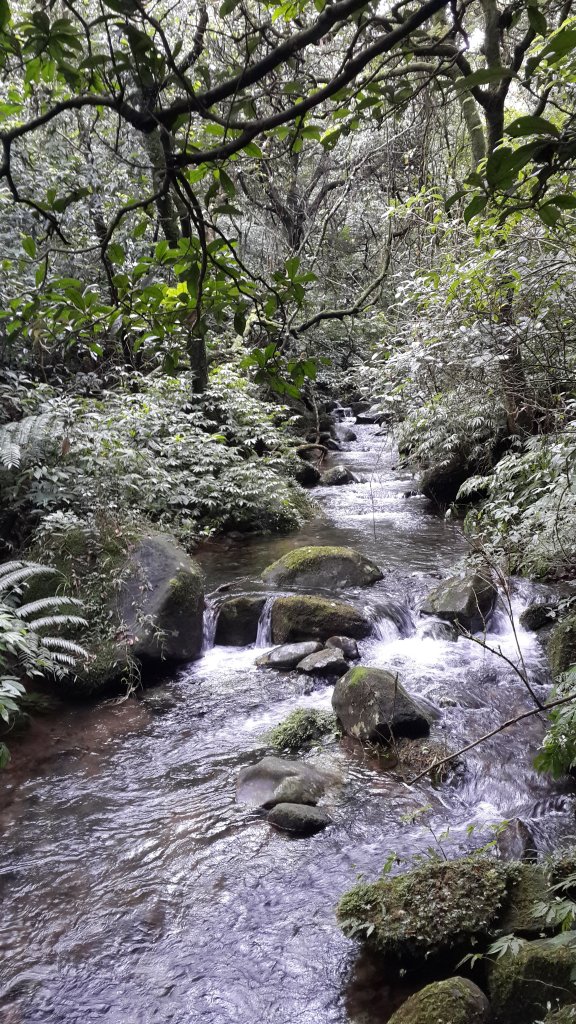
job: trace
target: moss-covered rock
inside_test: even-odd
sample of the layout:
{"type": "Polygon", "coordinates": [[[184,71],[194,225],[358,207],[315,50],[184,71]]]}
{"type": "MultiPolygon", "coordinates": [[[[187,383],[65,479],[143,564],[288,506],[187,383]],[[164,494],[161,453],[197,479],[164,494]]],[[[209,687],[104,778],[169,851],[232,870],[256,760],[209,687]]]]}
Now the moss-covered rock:
{"type": "Polygon", "coordinates": [[[432,957],[445,957],[473,947],[497,935],[502,911],[506,903],[510,887],[519,877],[521,867],[473,856],[449,862],[434,861],[400,876],[383,878],[373,883],[360,883],[342,897],[337,909],[337,918],[345,934],[361,940],[380,953],[393,958],[402,966],[411,967],[432,957]]]}
{"type": "Polygon", "coordinates": [[[449,462],[429,467],[422,472],[419,479],[420,492],[439,505],[447,505],[454,501],[462,484],[471,474],[467,461],[458,456],[454,456],[449,462]]]}
{"type": "Polygon", "coordinates": [[[432,614],[449,621],[457,622],[466,629],[472,631],[484,628],[496,600],[497,590],[491,580],[477,573],[468,573],[450,578],[443,582],[428,595],[421,609],[424,614],[432,614]]]}
{"type": "Polygon", "coordinates": [[[273,605],[271,619],[272,641],[281,644],[309,640],[326,640],[334,634],[341,634],[357,639],[361,639],[369,635],[372,627],[368,619],[352,605],[346,603],[313,596],[290,596],[277,598],[273,605]]]}
{"type": "Polygon", "coordinates": [[[527,606],[519,616],[519,621],[522,628],[531,631],[537,631],[551,624],[554,620],[554,607],[548,603],[538,602],[527,606]]]}
{"type": "Polygon", "coordinates": [[[299,708],[292,712],[268,734],[268,739],[271,745],[279,750],[297,751],[313,743],[323,736],[336,732],[337,726],[336,718],[331,713],[312,708],[299,708]]]}
{"type": "Polygon", "coordinates": [[[297,803],[283,802],[277,804],[268,814],[267,821],[276,828],[293,835],[302,836],[310,836],[326,828],[331,822],[329,815],[321,808],[297,803]]]}
{"type": "Polygon", "coordinates": [[[484,993],[470,980],[459,977],[454,977],[441,981],[433,982],[409,998],[390,1018],[389,1024],[490,1024],[490,1005],[484,993]]]}
{"type": "Polygon", "coordinates": [[[576,614],[566,618],[555,627],[549,639],[548,646],[548,654],[552,673],[555,678],[568,670],[572,665],[576,664],[576,614]]]}
{"type": "Polygon", "coordinates": [[[93,697],[103,695],[125,683],[133,684],[139,681],[141,666],[162,661],[183,662],[196,657],[201,650],[203,622],[203,586],[201,573],[195,562],[168,535],[124,529],[110,523],[103,523],[100,527],[68,529],[61,535],[42,539],[42,548],[31,551],[32,556],[54,564],[56,579],[40,580],[38,586],[46,588],[31,595],[31,599],[53,592],[55,583],[60,589],[83,602],[88,626],[78,639],[88,652],[86,663],[76,665],[76,677],[61,685],[70,696],[93,697]]]}
{"type": "MultiPolygon", "coordinates": [[[[320,481],[321,486],[340,486],[352,483],[355,479],[352,473],[344,466],[334,466],[322,474],[320,481]]],[[[340,446],[337,442],[328,437],[325,442],[326,446],[332,450],[339,450],[340,446]]]]}
{"type": "Polygon", "coordinates": [[[576,932],[566,932],[553,937],[525,943],[518,953],[508,953],[492,962],[488,974],[489,991],[496,1024],[536,1024],[542,1020],[550,1006],[557,1007],[573,1003],[576,998],[576,932]]]}
{"type": "Polygon", "coordinates": [[[383,578],[382,572],[376,564],[351,548],[334,546],[307,546],[295,549],[267,567],[261,575],[266,583],[284,587],[295,587],[299,586],[341,588],[359,586],[363,587],[368,586],[383,578]]]}
{"type": "Polygon", "coordinates": [[[220,645],[245,646],[255,643],[257,636],[259,619],[265,604],[265,598],[261,596],[242,595],[226,599],[219,608],[215,637],[215,643],[220,645]]]}
{"type": "Polygon", "coordinates": [[[387,742],[393,737],[407,736],[412,737],[427,735],[430,728],[430,719],[399,683],[397,676],[384,670],[359,666],[349,670],[336,684],[332,699],[334,711],[345,733],[361,741],[387,742]]]}

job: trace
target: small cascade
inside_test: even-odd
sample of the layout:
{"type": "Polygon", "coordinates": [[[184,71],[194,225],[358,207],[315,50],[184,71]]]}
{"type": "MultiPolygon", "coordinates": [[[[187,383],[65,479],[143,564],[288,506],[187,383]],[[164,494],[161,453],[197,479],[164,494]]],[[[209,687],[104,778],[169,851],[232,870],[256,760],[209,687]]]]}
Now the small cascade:
{"type": "Polygon", "coordinates": [[[202,653],[205,653],[214,647],[217,624],[221,602],[213,598],[207,597],[205,601],[203,617],[203,632],[202,653]]]}
{"type": "Polygon", "coordinates": [[[416,629],[409,608],[389,599],[386,603],[380,602],[371,609],[371,616],[374,626],[374,632],[378,639],[387,642],[397,638],[399,636],[404,637],[412,635],[416,629]]]}
{"type": "Polygon", "coordinates": [[[266,647],[272,645],[271,628],[271,621],[272,609],[276,596],[275,594],[267,598],[259,618],[255,647],[266,647]]]}

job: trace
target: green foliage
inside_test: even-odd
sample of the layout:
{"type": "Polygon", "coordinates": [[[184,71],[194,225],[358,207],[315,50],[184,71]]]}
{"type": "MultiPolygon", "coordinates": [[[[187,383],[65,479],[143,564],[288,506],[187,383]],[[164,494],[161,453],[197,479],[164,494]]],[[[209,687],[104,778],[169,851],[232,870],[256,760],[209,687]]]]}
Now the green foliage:
{"type": "Polygon", "coordinates": [[[535,766],[539,771],[548,772],[555,777],[560,777],[572,771],[576,766],[576,666],[563,675],[551,695],[551,700],[574,696],[574,699],[550,711],[550,723],[540,749],[535,758],[535,766]]]}
{"type": "MultiPolygon", "coordinates": [[[[25,602],[22,595],[30,582],[42,576],[53,575],[54,569],[34,563],[19,561],[11,561],[0,565],[0,717],[7,725],[18,712],[21,699],[25,692],[26,682],[48,676],[59,678],[70,674],[78,660],[86,657],[86,652],[80,645],[64,636],[63,632],[87,623],[78,613],[82,603],[72,598],[53,596],[25,602]]],[[[6,762],[6,747],[0,743],[0,766],[6,762]]]]}
{"type": "Polygon", "coordinates": [[[300,708],[292,712],[277,726],[268,735],[268,739],[271,745],[279,750],[297,751],[311,744],[327,734],[335,733],[337,729],[336,717],[331,713],[309,708],[300,708]]]}

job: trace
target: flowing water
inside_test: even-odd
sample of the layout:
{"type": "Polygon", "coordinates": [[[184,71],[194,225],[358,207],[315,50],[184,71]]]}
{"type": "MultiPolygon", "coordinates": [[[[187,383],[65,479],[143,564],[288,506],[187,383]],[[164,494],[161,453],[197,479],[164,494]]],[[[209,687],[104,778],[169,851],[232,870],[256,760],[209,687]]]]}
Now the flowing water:
{"type": "MultiPolygon", "coordinates": [[[[77,736],[79,711],[69,714],[70,747],[14,780],[2,817],[1,876],[4,900],[1,935],[2,1019],[11,1024],[165,1024],[379,1024],[391,1014],[384,978],[379,988],[354,971],[355,946],[338,932],[333,911],[338,898],[360,875],[375,879],[391,851],[407,859],[435,844],[433,832],[449,855],[490,840],[489,826],[518,815],[529,823],[540,850],[569,837],[574,813],[573,797],[535,774],[530,762],[544,725],[533,718],[466,754],[465,766],[437,788],[427,781],[411,787],[351,742],[333,742],[307,755],[309,760],[337,769],[344,781],[326,800],[334,825],[312,838],[294,839],[271,829],[260,815],[234,802],[237,772],[264,754],[267,731],[297,706],[330,707],[331,687],[292,673],[279,673],[253,666],[262,649],[212,647],[218,600],[207,609],[205,650],[201,658],[144,699],[156,713],[137,718],[128,734],[92,744],[77,736]]],[[[296,536],[253,539],[205,550],[201,557],[210,591],[231,583],[231,592],[258,592],[260,569],[284,552],[307,543],[351,545],[379,562],[385,579],[370,590],[343,595],[368,608],[375,623],[374,636],[361,644],[362,663],[396,669],[409,690],[437,712],[432,736],[451,751],[530,706],[530,698],[517,676],[500,657],[463,638],[456,643],[428,638],[417,613],[423,596],[467,549],[458,525],[435,515],[423,498],[411,495],[412,481],[394,469],[394,451],[375,427],[361,427],[356,441],[330,461],[349,466],[359,481],[348,486],[316,489],[322,512],[296,536]]],[[[538,639],[514,626],[501,606],[494,616],[487,644],[517,661],[516,635],[534,688],[543,697],[549,680],[538,639]]],[[[515,617],[536,591],[518,582],[513,599],[515,617]]],[[[94,734],[106,715],[127,713],[109,704],[91,712],[94,734]]],[[[259,644],[268,642],[267,605],[259,626],[259,644]]]]}

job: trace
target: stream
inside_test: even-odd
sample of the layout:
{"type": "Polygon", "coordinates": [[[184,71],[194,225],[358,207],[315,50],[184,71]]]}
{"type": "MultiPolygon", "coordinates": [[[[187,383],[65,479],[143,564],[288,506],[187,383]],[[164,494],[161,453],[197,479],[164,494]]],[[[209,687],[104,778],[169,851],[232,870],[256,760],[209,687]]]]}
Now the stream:
{"type": "MultiPolygon", "coordinates": [[[[90,727],[82,710],[71,710],[67,722],[69,742],[37,770],[15,778],[0,817],[2,909],[0,1007],[5,1024],[197,1024],[384,1024],[395,1000],[386,983],[355,967],[356,946],[338,931],[334,910],[338,898],[360,875],[374,880],[391,852],[405,861],[440,844],[448,857],[483,844],[494,836],[489,826],[519,816],[529,824],[539,851],[565,842],[573,828],[574,799],[569,790],[537,775],[530,765],[544,726],[534,717],[466,754],[464,767],[437,788],[429,780],[412,787],[352,742],[331,740],[305,756],[310,762],[337,770],[344,782],[324,800],[334,824],[314,837],[294,839],[270,828],[261,815],[235,802],[237,772],[267,752],[266,732],[298,706],[330,708],[332,686],[302,676],[254,667],[263,649],[212,647],[174,678],[145,693],[135,714],[134,701],[92,709],[90,727]],[[107,715],[128,718],[119,735],[102,727],[107,715]]],[[[373,426],[354,426],[358,439],[327,462],[349,467],[359,482],[313,490],[321,512],[296,535],[252,538],[205,548],[199,555],[209,591],[231,583],[230,593],[262,592],[261,569],[296,545],[345,543],[380,564],[385,578],[369,590],[344,592],[341,597],[371,608],[375,635],[360,644],[362,663],[396,670],[407,689],[438,713],[431,736],[452,751],[532,705],[523,684],[500,657],[461,637],[457,643],[427,638],[417,612],[424,596],[467,550],[459,524],[436,515],[407,474],[397,471],[391,441],[373,426]]],[[[545,591],[524,581],[513,582],[514,625],[533,687],[543,697],[550,682],[537,634],[522,631],[516,619],[524,606],[545,591]]],[[[486,641],[513,660],[518,658],[514,631],[503,606],[497,606],[486,641]]],[[[259,641],[266,646],[266,624],[263,620],[259,641]]]]}

